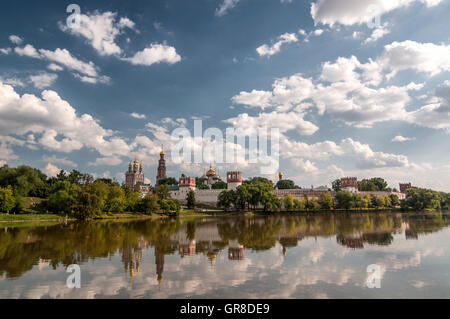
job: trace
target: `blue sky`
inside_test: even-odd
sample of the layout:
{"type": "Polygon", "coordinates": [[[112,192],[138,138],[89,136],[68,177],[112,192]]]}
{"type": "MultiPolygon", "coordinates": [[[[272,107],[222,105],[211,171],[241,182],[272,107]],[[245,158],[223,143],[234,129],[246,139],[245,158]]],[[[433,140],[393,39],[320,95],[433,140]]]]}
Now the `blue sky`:
{"type": "MultiPolygon", "coordinates": [[[[449,26],[450,2],[445,0],[370,1],[313,0],[197,0],[193,1],[76,1],[81,10],[80,28],[68,28],[66,7],[71,2],[37,1],[15,1],[5,3],[0,14],[0,163],[14,166],[24,163],[41,169],[51,176],[60,169],[75,169],[122,180],[129,159],[135,155],[144,160],[146,176],[154,183],[158,153],[162,144],[171,147],[170,135],[174,128],[181,126],[193,129],[193,118],[202,118],[204,127],[243,128],[264,126],[279,127],[281,131],[280,168],[287,177],[306,187],[328,184],[335,178],[349,175],[363,177],[384,176],[392,186],[410,180],[414,185],[450,191],[450,153],[448,148],[450,127],[450,45],[449,26]]],[[[181,174],[200,175],[210,165],[175,165],[169,161],[169,175],[177,177],[181,174]]],[[[260,175],[257,166],[247,165],[218,165],[219,174],[223,175],[227,169],[242,169],[246,177],[260,175]]]]}

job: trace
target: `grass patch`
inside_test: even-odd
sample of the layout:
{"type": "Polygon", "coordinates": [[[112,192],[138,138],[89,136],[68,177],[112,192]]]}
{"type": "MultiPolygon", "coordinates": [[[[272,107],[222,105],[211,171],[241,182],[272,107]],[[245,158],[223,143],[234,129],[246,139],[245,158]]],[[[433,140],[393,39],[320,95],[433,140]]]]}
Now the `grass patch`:
{"type": "Polygon", "coordinates": [[[6,215],[8,214],[1,213],[0,216],[0,222],[4,222],[23,221],[31,221],[46,220],[44,221],[51,220],[61,220],[65,218],[65,216],[62,216],[54,214],[15,214],[17,215],[12,214],[6,215]]]}

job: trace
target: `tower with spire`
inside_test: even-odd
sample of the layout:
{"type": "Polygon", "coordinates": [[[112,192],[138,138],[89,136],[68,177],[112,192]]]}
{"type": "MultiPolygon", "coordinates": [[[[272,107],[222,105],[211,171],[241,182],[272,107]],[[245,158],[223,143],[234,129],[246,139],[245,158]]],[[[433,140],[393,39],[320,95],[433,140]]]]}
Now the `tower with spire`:
{"type": "Polygon", "coordinates": [[[156,184],[158,187],[160,179],[164,179],[167,178],[166,171],[166,164],[165,157],[164,146],[162,146],[162,149],[160,153],[160,159],[158,165],[157,173],[156,184]]]}

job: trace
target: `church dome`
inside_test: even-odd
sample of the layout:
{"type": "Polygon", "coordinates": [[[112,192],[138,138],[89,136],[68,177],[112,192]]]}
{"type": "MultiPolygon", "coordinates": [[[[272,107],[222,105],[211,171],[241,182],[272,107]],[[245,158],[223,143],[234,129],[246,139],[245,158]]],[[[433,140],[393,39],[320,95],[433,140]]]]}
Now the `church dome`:
{"type": "Polygon", "coordinates": [[[216,172],[212,169],[212,166],[210,166],[210,169],[206,174],[207,177],[212,177],[216,176],[216,172]]]}

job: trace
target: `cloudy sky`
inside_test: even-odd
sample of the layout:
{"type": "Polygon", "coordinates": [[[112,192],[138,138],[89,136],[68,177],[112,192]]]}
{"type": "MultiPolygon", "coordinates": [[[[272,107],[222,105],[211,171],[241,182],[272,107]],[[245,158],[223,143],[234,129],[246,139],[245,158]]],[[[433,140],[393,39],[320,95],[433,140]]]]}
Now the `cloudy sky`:
{"type": "MultiPolygon", "coordinates": [[[[135,1],[128,3],[116,1],[77,1],[81,11],[79,28],[73,28],[66,9],[71,2],[56,4],[52,1],[18,1],[5,2],[0,13],[0,164],[16,165],[27,164],[53,175],[60,169],[81,171],[122,180],[129,160],[137,154],[144,162],[146,175],[154,183],[158,154],[163,143],[168,151],[173,143],[170,138],[174,128],[185,127],[193,131],[194,119],[202,119],[204,128],[214,127],[221,128],[278,127],[280,131],[280,168],[287,177],[306,187],[324,185],[341,176],[385,177],[393,187],[407,180],[418,186],[450,191],[450,38],[449,31],[450,0],[257,0],[135,1]]],[[[177,177],[182,173],[199,176],[210,164],[176,165],[169,161],[169,175],[177,177]]],[[[217,165],[221,176],[229,169],[242,169],[246,177],[259,175],[258,167],[247,164],[233,165],[217,165]]]]}

